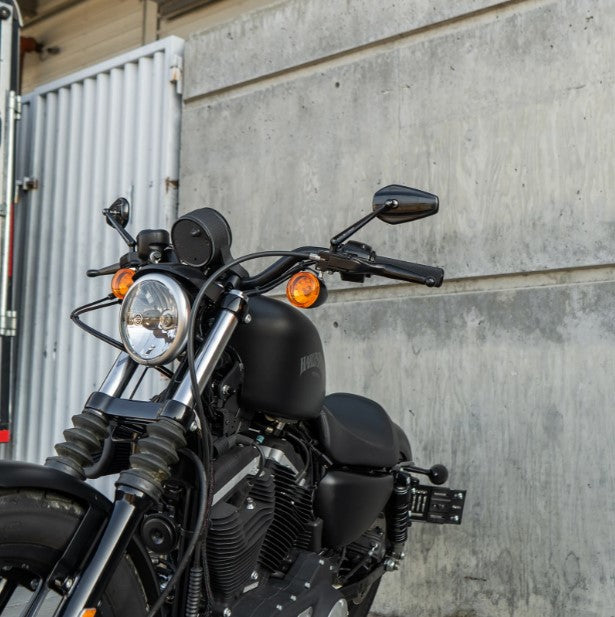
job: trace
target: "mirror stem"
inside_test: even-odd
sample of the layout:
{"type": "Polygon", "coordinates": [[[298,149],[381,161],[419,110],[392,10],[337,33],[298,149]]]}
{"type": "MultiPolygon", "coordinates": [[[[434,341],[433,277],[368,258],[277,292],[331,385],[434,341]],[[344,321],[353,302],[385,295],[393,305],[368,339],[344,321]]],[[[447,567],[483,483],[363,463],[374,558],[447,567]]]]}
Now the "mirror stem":
{"type": "Polygon", "coordinates": [[[105,216],[109,224],[120,234],[122,238],[131,249],[134,249],[136,245],[136,241],[119,223],[108,208],[102,211],[105,216]]]}
{"type": "Polygon", "coordinates": [[[331,250],[332,252],[336,252],[341,244],[353,235],[360,229],[380,214],[390,209],[392,209],[398,206],[397,200],[392,199],[387,201],[378,208],[335,236],[330,240],[331,250]]]}

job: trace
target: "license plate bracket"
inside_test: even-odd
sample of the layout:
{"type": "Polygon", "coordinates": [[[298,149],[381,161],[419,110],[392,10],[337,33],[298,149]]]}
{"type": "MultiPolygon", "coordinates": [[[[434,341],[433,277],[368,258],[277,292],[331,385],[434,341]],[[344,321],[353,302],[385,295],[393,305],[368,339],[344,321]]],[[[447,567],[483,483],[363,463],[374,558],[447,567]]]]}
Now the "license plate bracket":
{"type": "Polygon", "coordinates": [[[461,524],[465,502],[466,490],[451,489],[437,486],[422,485],[420,484],[410,488],[409,520],[440,524],[450,524],[457,525],[461,524]]]}

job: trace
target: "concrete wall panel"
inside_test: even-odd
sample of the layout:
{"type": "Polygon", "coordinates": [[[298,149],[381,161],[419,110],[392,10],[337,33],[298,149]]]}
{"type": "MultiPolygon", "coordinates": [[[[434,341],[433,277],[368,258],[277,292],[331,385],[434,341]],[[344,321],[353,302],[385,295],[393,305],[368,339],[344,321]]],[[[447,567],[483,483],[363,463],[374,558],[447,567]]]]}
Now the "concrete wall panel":
{"type": "Polygon", "coordinates": [[[189,98],[290,69],[391,38],[398,37],[477,12],[488,7],[508,4],[494,0],[457,0],[453,2],[400,2],[396,0],[333,0],[309,2],[303,0],[279,1],[261,12],[247,15],[194,36],[187,61],[188,71],[188,88],[185,95],[189,98]]]}
{"type": "MultiPolygon", "coordinates": [[[[576,2],[558,2],[522,12],[493,13],[455,26],[373,49],[369,54],[359,54],[189,103],[185,115],[182,176],[182,210],[188,210],[206,203],[219,206],[239,222],[248,206],[255,215],[240,237],[247,248],[281,246],[276,220],[285,228],[283,247],[325,240],[368,209],[373,191],[385,183],[401,182],[438,193],[443,207],[439,216],[403,229],[374,225],[361,234],[383,253],[446,266],[448,276],[459,277],[611,263],[613,208],[607,196],[614,191],[610,163],[615,156],[615,118],[610,111],[615,93],[615,46],[607,25],[615,22],[615,6],[576,2]]],[[[187,46],[193,55],[204,35],[187,46]]]]}
{"type": "Polygon", "coordinates": [[[373,299],[367,289],[352,301],[333,302],[311,313],[324,338],[329,391],[352,391],[379,400],[411,438],[415,462],[428,466],[441,461],[451,468],[450,486],[468,489],[467,514],[460,528],[413,525],[406,560],[400,573],[385,577],[385,591],[379,595],[377,609],[384,614],[428,617],[456,615],[573,616],[607,617],[615,602],[612,566],[615,561],[614,512],[611,495],[615,492],[615,459],[609,455],[615,423],[611,405],[605,402],[605,384],[611,383],[615,369],[615,282],[601,282],[483,291],[452,290],[417,296],[410,289],[394,298],[373,299]]]}

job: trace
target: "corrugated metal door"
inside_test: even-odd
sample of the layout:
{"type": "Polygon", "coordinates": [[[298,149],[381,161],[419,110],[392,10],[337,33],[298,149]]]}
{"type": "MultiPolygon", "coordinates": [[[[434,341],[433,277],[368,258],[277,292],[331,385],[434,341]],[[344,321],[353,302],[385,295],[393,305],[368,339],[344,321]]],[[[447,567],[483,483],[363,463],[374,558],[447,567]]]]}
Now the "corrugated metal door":
{"type": "MultiPolygon", "coordinates": [[[[20,145],[20,173],[36,180],[39,186],[27,191],[16,209],[17,224],[16,285],[22,290],[18,314],[18,361],[12,451],[2,453],[13,458],[41,463],[51,452],[63,429],[70,425],[70,416],[80,411],[88,394],[99,386],[117,352],[79,330],[68,318],[73,308],[109,294],[109,277],[86,279],[85,270],[114,263],[127,249],[116,232],[106,224],[101,211],[120,195],[128,198],[133,208],[128,230],[135,233],[142,228],[169,227],[176,214],[181,98],[181,62],[184,41],[173,36],[40,88],[24,98],[20,145]]],[[[107,308],[84,317],[87,322],[117,337],[117,310],[107,308]]]]}

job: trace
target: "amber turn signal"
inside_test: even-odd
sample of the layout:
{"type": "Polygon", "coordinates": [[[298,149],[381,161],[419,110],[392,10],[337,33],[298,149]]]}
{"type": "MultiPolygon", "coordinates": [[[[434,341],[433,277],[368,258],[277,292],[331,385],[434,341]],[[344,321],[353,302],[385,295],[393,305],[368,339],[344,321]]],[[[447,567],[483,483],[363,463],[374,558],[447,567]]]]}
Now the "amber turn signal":
{"type": "Polygon", "coordinates": [[[325,288],[321,283],[317,276],[310,272],[299,272],[291,277],[287,283],[286,294],[289,301],[292,305],[301,308],[309,308],[317,305],[317,303],[321,304],[324,299],[323,294],[325,288]]]}
{"type": "Polygon", "coordinates": [[[112,293],[119,299],[123,299],[131,286],[133,285],[134,270],[127,268],[122,268],[117,270],[112,279],[111,286],[112,293]]]}
{"type": "Polygon", "coordinates": [[[95,617],[96,615],[97,609],[95,608],[86,608],[82,610],[80,617],[95,617]]]}

